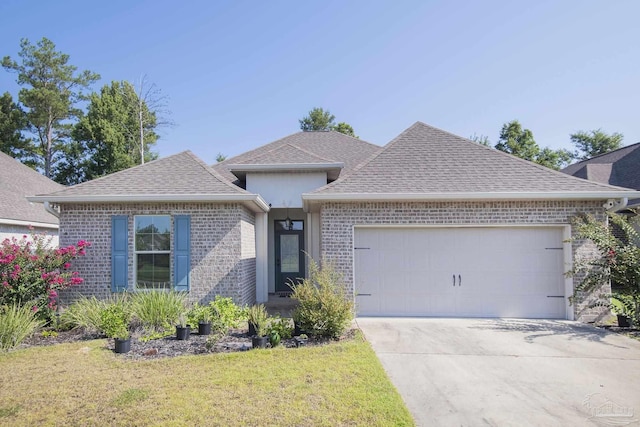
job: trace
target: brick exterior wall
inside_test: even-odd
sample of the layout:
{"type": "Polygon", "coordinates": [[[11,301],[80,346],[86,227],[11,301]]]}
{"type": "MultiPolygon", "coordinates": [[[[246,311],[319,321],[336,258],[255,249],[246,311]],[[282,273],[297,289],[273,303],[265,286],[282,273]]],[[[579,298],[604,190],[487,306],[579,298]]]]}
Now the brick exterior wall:
{"type": "MultiPolygon", "coordinates": [[[[85,280],[82,285],[62,294],[63,302],[70,302],[77,294],[92,295],[102,299],[111,297],[111,215],[127,215],[129,219],[129,257],[128,261],[129,285],[131,289],[134,281],[134,215],[174,215],[185,214],[191,216],[191,266],[189,299],[193,302],[207,303],[219,295],[230,297],[238,304],[252,304],[255,300],[255,266],[254,215],[239,203],[182,203],[92,204],[61,204],[60,227],[60,245],[74,244],[81,239],[90,241],[92,245],[87,251],[87,255],[76,260],[73,266],[85,280]]],[[[172,246],[171,261],[173,270],[173,219],[171,236],[172,246]]]]}
{"type": "MultiPolygon", "coordinates": [[[[600,201],[507,201],[503,202],[400,202],[324,203],[321,208],[321,258],[333,264],[343,276],[349,293],[353,293],[353,226],[358,225],[389,225],[393,224],[408,225],[486,225],[569,224],[572,217],[579,213],[589,213],[604,221],[606,217],[600,201]]],[[[600,292],[589,295],[579,295],[573,305],[576,319],[586,322],[597,320],[608,313],[606,309],[590,307],[599,297],[600,292]]],[[[595,247],[587,241],[574,241],[572,245],[573,257],[591,257],[595,255],[595,247]]],[[[609,292],[609,285],[602,287],[602,292],[609,292]]],[[[582,277],[575,277],[574,282],[578,284],[582,277]]]]}

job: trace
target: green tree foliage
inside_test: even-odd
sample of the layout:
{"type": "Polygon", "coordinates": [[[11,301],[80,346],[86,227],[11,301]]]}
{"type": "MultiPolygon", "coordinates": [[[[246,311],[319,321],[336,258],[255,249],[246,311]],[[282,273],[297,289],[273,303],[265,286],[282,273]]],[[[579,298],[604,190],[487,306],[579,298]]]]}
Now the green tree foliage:
{"type": "Polygon", "coordinates": [[[1,151],[33,167],[34,165],[34,148],[29,139],[25,138],[22,132],[27,126],[27,120],[25,112],[14,102],[10,92],[5,92],[0,98],[0,151],[1,151]]]}
{"type": "Polygon", "coordinates": [[[540,151],[540,148],[534,139],[533,134],[529,129],[523,129],[521,125],[516,119],[511,122],[504,124],[501,130],[499,140],[495,147],[496,149],[530,161],[535,161],[540,151]]]}
{"type": "Polygon", "coordinates": [[[308,116],[306,116],[302,119],[299,120],[301,130],[305,131],[328,131],[332,129],[334,125],[335,116],[328,111],[329,110],[325,111],[324,109],[316,107],[309,111],[308,116]]]}
{"type": "Polygon", "coordinates": [[[521,125],[516,119],[503,125],[498,143],[495,146],[496,149],[539,164],[552,169],[558,170],[566,165],[571,160],[572,156],[567,150],[553,150],[547,147],[541,149],[534,139],[532,131],[528,129],[523,129],[521,125]]]}
{"type": "Polygon", "coordinates": [[[352,126],[344,122],[340,122],[332,128],[334,130],[343,134],[357,138],[357,135],[356,135],[352,126]]]}
{"type": "MultiPolygon", "coordinates": [[[[621,230],[621,235],[617,237],[606,222],[599,221],[589,215],[584,215],[576,218],[572,221],[576,235],[576,239],[590,239],[598,249],[598,256],[592,259],[582,259],[577,261],[571,275],[584,275],[584,279],[575,289],[575,295],[584,292],[591,293],[596,292],[604,285],[608,283],[615,283],[617,291],[607,295],[603,295],[604,298],[612,298],[620,302],[624,308],[623,313],[633,318],[636,325],[640,325],[640,248],[638,244],[640,240],[640,235],[625,216],[609,212],[609,220],[621,230]]],[[[612,307],[608,300],[594,304],[612,307]]]]}
{"type": "Polygon", "coordinates": [[[335,116],[328,110],[316,107],[311,110],[304,118],[299,120],[301,130],[305,131],[329,131],[333,130],[350,136],[357,137],[352,126],[344,122],[335,123],[335,116]]]}
{"type": "Polygon", "coordinates": [[[71,122],[82,115],[82,111],[76,105],[83,97],[82,90],[87,88],[101,77],[97,74],[87,70],[77,73],[77,67],[68,64],[69,56],[55,50],[55,44],[47,38],[43,38],[35,45],[31,44],[28,39],[22,39],[20,44],[21,48],[19,55],[21,62],[17,62],[7,56],[2,59],[2,66],[7,70],[18,74],[17,82],[22,88],[19,93],[19,100],[26,109],[28,128],[35,137],[38,145],[39,166],[43,168],[46,177],[54,177],[55,164],[59,160],[63,148],[68,139],[71,128],[71,122]]]}
{"type": "Polygon", "coordinates": [[[119,82],[115,81],[108,85],[103,86],[100,92],[91,94],[87,113],[75,126],[72,133],[73,143],[66,148],[66,158],[61,167],[61,175],[67,185],[97,178],[104,175],[119,171],[156,158],[157,154],[151,151],[151,147],[156,143],[158,136],[155,132],[156,120],[155,113],[149,110],[143,101],[142,106],[143,122],[139,120],[139,98],[133,85],[126,81],[119,82]],[[139,149],[140,123],[143,123],[143,150],[139,149]],[[142,151],[145,159],[140,159],[142,151]]]}
{"type": "Polygon", "coordinates": [[[612,151],[616,150],[622,147],[623,134],[618,133],[608,134],[600,129],[587,132],[583,130],[570,135],[571,142],[575,145],[578,151],[574,156],[579,160],[583,160],[612,151]]]}

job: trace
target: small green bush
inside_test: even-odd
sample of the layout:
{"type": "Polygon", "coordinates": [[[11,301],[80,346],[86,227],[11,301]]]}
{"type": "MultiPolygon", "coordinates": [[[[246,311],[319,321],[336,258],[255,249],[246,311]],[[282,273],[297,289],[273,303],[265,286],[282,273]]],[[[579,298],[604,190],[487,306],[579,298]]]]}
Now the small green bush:
{"type": "Polygon", "coordinates": [[[101,311],[100,318],[100,329],[104,332],[107,337],[111,338],[126,339],[130,337],[129,327],[130,327],[131,314],[126,302],[122,300],[113,302],[101,311]]]}
{"type": "Polygon", "coordinates": [[[6,306],[0,308],[0,349],[4,350],[8,350],[18,345],[27,337],[32,334],[45,323],[36,318],[31,303],[21,306],[17,304],[13,304],[6,306]]]}
{"type": "Polygon", "coordinates": [[[152,290],[133,294],[131,300],[131,307],[133,316],[148,333],[161,332],[173,329],[175,323],[181,315],[187,312],[186,303],[186,293],[180,292],[168,292],[160,290],[152,290]]]}
{"type": "Polygon", "coordinates": [[[309,259],[309,277],[293,288],[292,298],[298,301],[298,306],[294,309],[292,316],[299,325],[301,329],[313,335],[317,335],[326,337],[337,338],[345,331],[353,317],[353,301],[348,297],[341,277],[330,264],[325,264],[321,269],[314,260],[309,259]]]}
{"type": "Polygon", "coordinates": [[[288,339],[292,337],[293,330],[293,326],[291,323],[291,319],[283,318],[277,314],[269,319],[268,334],[270,337],[275,331],[281,339],[288,339]]]}
{"type": "Polygon", "coordinates": [[[83,296],[77,300],[63,311],[60,316],[61,328],[66,329],[82,328],[86,333],[96,333],[101,331],[101,313],[109,304],[109,300],[100,300],[93,296],[89,298],[83,296]]]}
{"type": "Polygon", "coordinates": [[[220,319],[227,329],[232,328],[237,328],[242,320],[247,320],[247,309],[237,306],[230,297],[224,297],[217,295],[214,301],[210,302],[209,304],[220,319]]]}

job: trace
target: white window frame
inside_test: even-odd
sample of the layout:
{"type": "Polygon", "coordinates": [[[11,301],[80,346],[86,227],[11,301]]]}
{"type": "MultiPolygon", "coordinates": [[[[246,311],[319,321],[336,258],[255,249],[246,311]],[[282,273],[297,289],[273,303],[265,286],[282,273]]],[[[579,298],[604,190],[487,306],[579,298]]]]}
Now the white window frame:
{"type": "Polygon", "coordinates": [[[145,214],[143,215],[134,215],[133,227],[133,231],[134,277],[133,283],[136,291],[148,291],[157,290],[170,291],[174,288],[171,279],[172,268],[171,261],[171,249],[173,236],[172,235],[172,216],[168,214],[145,214]],[[165,217],[169,218],[169,250],[159,251],[161,250],[143,251],[139,251],[136,246],[137,240],[137,219],[142,217],[165,217]],[[138,255],[150,254],[154,255],[161,254],[169,254],[169,275],[168,286],[155,288],[156,287],[138,287],[138,255]]]}

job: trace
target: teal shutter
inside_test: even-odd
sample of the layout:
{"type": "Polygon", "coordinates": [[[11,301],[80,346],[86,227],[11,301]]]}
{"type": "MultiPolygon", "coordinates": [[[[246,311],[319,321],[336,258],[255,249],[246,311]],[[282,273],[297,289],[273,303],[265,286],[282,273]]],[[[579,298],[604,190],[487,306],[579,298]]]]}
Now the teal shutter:
{"type": "Polygon", "coordinates": [[[112,245],[111,250],[111,288],[112,292],[122,292],[127,289],[128,279],[128,216],[112,216],[112,220],[111,241],[112,245]]]}
{"type": "Polygon", "coordinates": [[[190,287],[190,215],[176,215],[174,219],[174,289],[177,291],[189,291],[190,287]]]}

